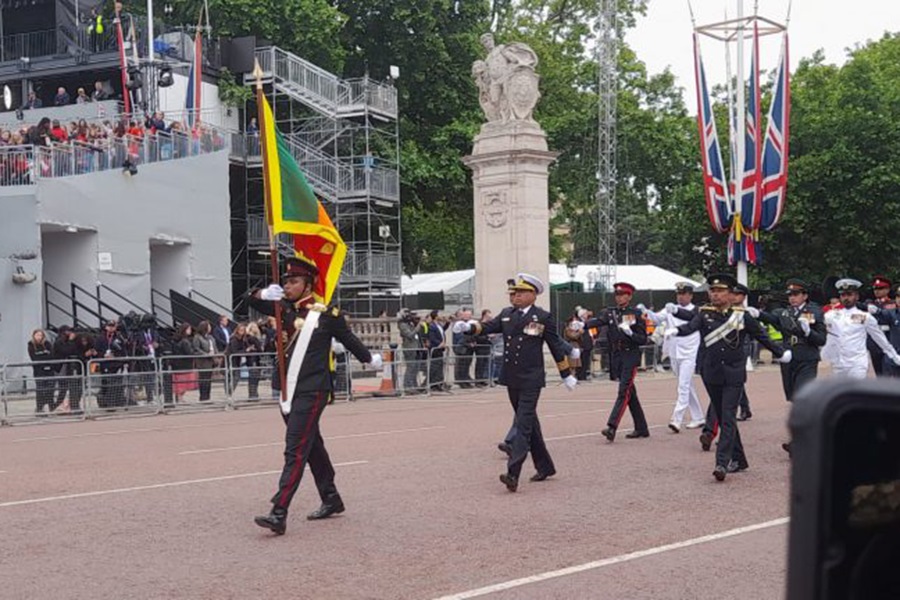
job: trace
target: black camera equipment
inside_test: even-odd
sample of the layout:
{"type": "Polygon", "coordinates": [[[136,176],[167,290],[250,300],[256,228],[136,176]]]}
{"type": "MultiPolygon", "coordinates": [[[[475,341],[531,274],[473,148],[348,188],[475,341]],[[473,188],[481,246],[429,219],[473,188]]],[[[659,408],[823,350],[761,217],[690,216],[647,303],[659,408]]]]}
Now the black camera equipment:
{"type": "Polygon", "coordinates": [[[789,421],[792,434],[791,512],[789,539],[788,600],[883,600],[900,598],[900,388],[896,379],[880,378],[876,380],[849,381],[821,380],[808,385],[795,399],[789,421]]]}

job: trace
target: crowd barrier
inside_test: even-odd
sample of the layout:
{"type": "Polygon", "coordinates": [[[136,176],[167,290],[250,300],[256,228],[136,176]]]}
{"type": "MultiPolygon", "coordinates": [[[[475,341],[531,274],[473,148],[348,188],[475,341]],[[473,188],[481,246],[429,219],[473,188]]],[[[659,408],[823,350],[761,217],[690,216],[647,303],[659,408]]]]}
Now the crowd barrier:
{"type": "MultiPolygon", "coordinates": [[[[6,364],[0,367],[0,424],[14,424],[50,420],[66,420],[217,409],[228,409],[277,404],[280,388],[273,353],[232,354],[231,355],[138,357],[93,359],[84,363],[77,360],[6,364]]],[[[386,361],[378,371],[358,362],[350,353],[335,354],[334,395],[336,400],[398,396],[425,396],[457,390],[496,387],[503,355],[494,354],[490,345],[462,348],[412,349],[381,349],[386,361]]],[[[596,378],[604,371],[607,361],[605,353],[598,349],[592,354],[591,371],[596,378]]],[[[662,367],[654,345],[644,349],[644,369],[662,367]]],[[[552,380],[552,367],[548,366],[548,381],[552,380]]]]}

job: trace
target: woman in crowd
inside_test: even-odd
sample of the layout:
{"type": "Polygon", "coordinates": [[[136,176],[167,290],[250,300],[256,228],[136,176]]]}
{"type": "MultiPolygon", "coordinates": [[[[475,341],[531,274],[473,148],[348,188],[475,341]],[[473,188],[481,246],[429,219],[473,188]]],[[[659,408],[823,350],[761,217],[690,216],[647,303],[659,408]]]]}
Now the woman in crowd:
{"type": "Polygon", "coordinates": [[[173,338],[173,350],[175,358],[171,361],[172,368],[173,392],[176,402],[183,402],[184,394],[197,388],[197,375],[194,369],[194,360],[195,348],[193,342],[193,326],[187,322],[180,324],[173,338]]]}
{"type": "Polygon", "coordinates": [[[200,396],[200,402],[210,401],[211,383],[215,361],[216,350],[215,341],[211,333],[212,328],[209,321],[203,320],[198,324],[196,333],[193,339],[194,354],[197,355],[194,362],[198,372],[200,396]]]}
{"type": "Polygon", "coordinates": [[[246,363],[248,370],[248,398],[251,400],[258,400],[258,389],[260,378],[260,355],[263,351],[264,344],[262,334],[256,323],[252,322],[247,325],[245,349],[246,355],[246,363]]]}
{"type": "Polygon", "coordinates": [[[54,365],[48,362],[53,360],[53,352],[51,344],[46,338],[45,332],[40,329],[35,329],[27,346],[29,356],[32,363],[33,374],[35,379],[36,397],[36,413],[41,414],[45,405],[48,413],[55,409],[54,398],[54,382],[52,378],[56,373],[54,365]]]}

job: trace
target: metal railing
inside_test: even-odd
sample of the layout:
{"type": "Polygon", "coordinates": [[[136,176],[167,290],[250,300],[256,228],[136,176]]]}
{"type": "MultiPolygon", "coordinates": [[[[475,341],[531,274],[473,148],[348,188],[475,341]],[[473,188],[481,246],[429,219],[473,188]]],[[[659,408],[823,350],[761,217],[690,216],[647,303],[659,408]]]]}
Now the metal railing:
{"type": "Polygon", "coordinates": [[[344,81],[337,76],[291,53],[277,47],[257,48],[255,55],[263,73],[284,91],[301,99],[310,106],[331,117],[358,114],[368,109],[377,111],[390,118],[397,118],[397,92],[393,86],[378,83],[366,77],[344,81]]]}
{"type": "Polygon", "coordinates": [[[77,142],[55,143],[48,146],[19,146],[0,149],[0,185],[35,185],[40,178],[57,178],[125,168],[130,164],[135,166],[203,155],[226,150],[229,140],[227,133],[213,126],[202,125],[195,130],[187,132],[179,131],[148,133],[142,136],[127,135],[123,137],[108,138],[92,143],[77,142]]]}
{"type": "Polygon", "coordinates": [[[401,257],[394,254],[381,254],[365,252],[356,252],[351,250],[347,255],[342,272],[342,277],[349,279],[368,278],[399,280],[402,273],[401,257]]]}
{"type": "Polygon", "coordinates": [[[57,30],[53,29],[21,33],[3,36],[0,40],[0,62],[15,60],[25,57],[30,58],[49,56],[59,53],[61,47],[58,40],[57,30]]]}

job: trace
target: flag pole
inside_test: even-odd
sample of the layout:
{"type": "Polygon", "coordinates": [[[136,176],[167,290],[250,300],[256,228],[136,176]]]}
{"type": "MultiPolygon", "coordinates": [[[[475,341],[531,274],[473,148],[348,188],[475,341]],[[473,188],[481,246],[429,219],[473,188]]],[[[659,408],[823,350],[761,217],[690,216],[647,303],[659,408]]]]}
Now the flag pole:
{"type": "MultiPolygon", "coordinates": [[[[259,136],[263,167],[265,208],[269,235],[271,266],[273,283],[280,284],[280,277],[278,265],[278,259],[277,238],[274,232],[273,223],[273,205],[271,195],[271,186],[269,180],[269,172],[267,164],[266,130],[267,124],[264,117],[264,101],[262,81],[262,70],[258,61],[255,61],[254,74],[256,81],[256,95],[258,110],[259,136]]],[[[277,366],[280,385],[280,395],[282,403],[286,401],[286,369],[284,348],[282,314],[282,304],[279,300],[275,305],[277,366]]]]}
{"type": "MultiPolygon", "coordinates": [[[[743,0],[737,0],[738,21],[737,50],[737,80],[736,101],[737,107],[736,130],[736,160],[737,164],[735,182],[736,199],[735,204],[735,227],[741,227],[741,213],[742,209],[746,135],[746,109],[744,89],[744,51],[745,29],[743,0]]],[[[748,268],[747,263],[741,255],[737,263],[737,279],[740,284],[747,285],[748,279],[748,268]]]]}

